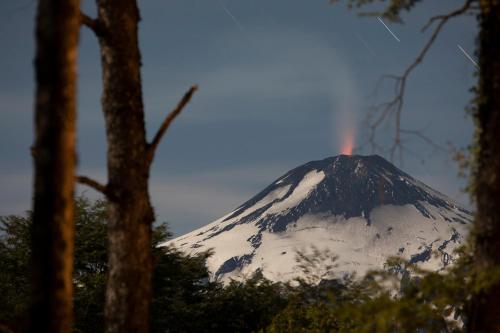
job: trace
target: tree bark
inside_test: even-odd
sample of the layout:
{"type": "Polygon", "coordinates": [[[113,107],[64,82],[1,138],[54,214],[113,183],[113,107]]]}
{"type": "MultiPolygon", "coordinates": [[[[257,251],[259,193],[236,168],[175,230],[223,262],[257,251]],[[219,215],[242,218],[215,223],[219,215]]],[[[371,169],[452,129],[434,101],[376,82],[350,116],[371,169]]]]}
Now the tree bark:
{"type": "Polygon", "coordinates": [[[144,116],[140,70],[141,60],[138,44],[138,23],[140,19],[139,12],[135,0],[97,0],[100,31],[98,35],[100,46],[104,89],[102,99],[102,106],[105,117],[108,149],[107,155],[108,183],[106,187],[110,213],[108,230],[109,268],[105,306],[106,332],[124,333],[129,332],[148,332],[151,294],[152,261],[151,256],[151,227],[154,220],[154,214],[148,194],[149,163],[144,116]]]}
{"type": "MultiPolygon", "coordinates": [[[[480,68],[477,117],[478,135],[478,141],[477,169],[475,177],[477,208],[477,214],[475,224],[475,244],[476,264],[479,272],[487,272],[500,266],[500,45],[499,41],[500,31],[500,0],[480,0],[480,13],[479,22],[480,26],[479,41],[479,64],[480,68]]],[[[469,332],[500,333],[500,281],[495,281],[494,285],[474,299],[471,314],[469,320],[469,332]]]]}
{"type": "Polygon", "coordinates": [[[77,48],[80,25],[79,16],[79,0],[39,0],[36,22],[36,54],[35,63],[36,85],[34,165],[35,169],[34,190],[32,247],[33,275],[33,299],[30,328],[30,332],[71,332],[72,324],[72,308],[73,284],[72,280],[74,228],[73,223],[73,203],[75,168],[75,139],[77,59],[77,48]]]}

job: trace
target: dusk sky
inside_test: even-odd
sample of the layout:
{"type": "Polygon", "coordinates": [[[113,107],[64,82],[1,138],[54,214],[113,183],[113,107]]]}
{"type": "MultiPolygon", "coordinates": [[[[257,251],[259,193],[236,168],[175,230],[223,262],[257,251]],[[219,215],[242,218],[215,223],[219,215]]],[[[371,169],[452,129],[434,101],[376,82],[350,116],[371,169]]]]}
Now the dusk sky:
{"type": "MultiPolygon", "coordinates": [[[[345,136],[354,132],[355,145],[361,145],[366,138],[363,121],[369,107],[375,103],[373,92],[379,78],[385,74],[400,74],[415,58],[432,32],[420,33],[421,28],[431,16],[446,13],[463,5],[463,0],[426,0],[404,16],[404,24],[387,24],[394,35],[375,17],[358,17],[356,12],[346,10],[345,1],[330,6],[327,0],[139,0],[141,11],[140,40],[143,62],[144,103],[149,137],[153,135],[163,118],[192,84],[198,84],[200,88],[191,102],[169,130],[157,152],[150,181],[151,193],[158,221],[167,221],[176,236],[208,223],[234,209],[290,169],[309,161],[339,154],[345,136]]],[[[0,4],[0,209],[0,215],[24,213],[31,205],[32,163],[29,148],[33,143],[34,47],[34,19],[36,0],[2,0],[0,4]]],[[[424,61],[408,79],[402,125],[409,129],[425,129],[425,134],[444,147],[449,142],[461,148],[469,143],[473,132],[472,121],[464,111],[472,96],[469,91],[476,81],[474,77],[475,65],[463,52],[467,52],[473,60],[477,29],[475,17],[458,17],[448,23],[424,61]]],[[[79,47],[78,134],[78,173],[106,181],[106,145],[100,99],[102,85],[97,40],[88,29],[83,28],[79,47]]],[[[460,191],[465,182],[457,178],[457,167],[448,155],[409,137],[406,146],[412,151],[404,155],[403,170],[467,206],[470,199],[460,191]]],[[[378,101],[383,103],[393,90],[392,84],[382,86],[378,101]]],[[[94,1],[83,1],[84,11],[95,17],[94,1]]],[[[392,127],[381,128],[382,141],[386,143],[393,134],[392,127]]],[[[99,196],[92,190],[80,186],[78,190],[93,198],[99,196]]],[[[367,147],[359,153],[371,154],[367,147]]]]}

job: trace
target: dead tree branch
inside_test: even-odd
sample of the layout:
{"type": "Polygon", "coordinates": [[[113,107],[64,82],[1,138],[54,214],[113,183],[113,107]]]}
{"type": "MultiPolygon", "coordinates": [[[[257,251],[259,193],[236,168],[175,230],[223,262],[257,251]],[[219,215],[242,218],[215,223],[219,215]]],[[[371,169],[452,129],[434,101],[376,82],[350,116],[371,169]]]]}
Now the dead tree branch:
{"type": "Polygon", "coordinates": [[[102,33],[102,27],[98,19],[94,19],[82,12],[80,12],[80,18],[81,24],[85,26],[91,30],[97,35],[95,36],[100,36],[102,33]]]}
{"type": "Polygon", "coordinates": [[[376,90],[383,80],[388,79],[394,82],[395,97],[387,102],[372,107],[368,113],[367,120],[369,129],[368,136],[368,141],[371,145],[373,151],[379,146],[376,142],[376,134],[381,125],[388,121],[393,121],[395,129],[394,140],[389,149],[390,158],[392,162],[398,153],[401,160],[404,149],[401,138],[403,134],[407,134],[414,135],[435,148],[443,149],[420,131],[414,130],[403,130],[401,127],[402,112],[404,103],[405,91],[408,78],[414,69],[422,62],[437,38],[445,24],[452,18],[459,16],[466,13],[470,9],[472,4],[476,0],[467,0],[463,6],[447,14],[432,17],[424,26],[422,30],[423,32],[436,22],[438,22],[430,37],[416,58],[406,69],[402,75],[384,75],[377,85],[376,90]]]}
{"type": "Polygon", "coordinates": [[[77,176],[77,182],[81,184],[85,185],[101,193],[106,196],[108,196],[109,192],[106,185],[104,185],[95,180],[85,176],[77,176]]]}
{"type": "Polygon", "coordinates": [[[435,142],[423,133],[423,131],[418,130],[414,130],[400,129],[400,133],[412,135],[422,140],[423,142],[432,147],[436,150],[444,152],[448,152],[450,150],[435,142]]]}
{"type": "Polygon", "coordinates": [[[158,130],[152,141],[148,146],[148,153],[149,163],[151,163],[154,157],[155,152],[164,135],[171,124],[177,116],[181,113],[184,108],[190,101],[193,95],[199,87],[197,85],[193,85],[185,94],[174,109],[169,113],[158,130]]]}

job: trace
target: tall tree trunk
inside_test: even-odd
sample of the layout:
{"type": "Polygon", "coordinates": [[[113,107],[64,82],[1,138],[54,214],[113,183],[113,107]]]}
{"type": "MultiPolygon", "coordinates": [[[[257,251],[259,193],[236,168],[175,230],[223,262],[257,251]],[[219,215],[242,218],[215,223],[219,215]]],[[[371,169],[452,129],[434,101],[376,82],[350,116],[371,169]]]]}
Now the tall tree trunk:
{"type": "MultiPolygon", "coordinates": [[[[500,268],[500,42],[500,0],[480,0],[480,12],[479,55],[480,76],[478,97],[478,108],[477,117],[479,148],[477,159],[476,187],[477,213],[475,225],[476,231],[476,261],[478,270],[482,272],[500,268]]],[[[500,282],[496,281],[493,286],[475,299],[470,319],[469,332],[500,333],[500,282]]]]}
{"type": "Polygon", "coordinates": [[[34,164],[35,168],[32,259],[33,263],[33,300],[30,330],[34,332],[71,332],[72,322],[72,289],[73,245],[74,232],[73,221],[73,201],[75,174],[75,142],[77,46],[80,26],[79,11],[79,0],[39,0],[36,22],[36,57],[35,61],[36,87],[34,164]]]}
{"type": "Polygon", "coordinates": [[[154,214],[148,194],[148,184],[150,160],[148,156],[148,145],[146,139],[140,70],[141,62],[138,40],[139,11],[135,0],[97,0],[98,10],[98,19],[101,31],[99,35],[104,89],[102,100],[103,111],[105,116],[108,148],[107,158],[108,180],[106,191],[109,201],[110,211],[108,231],[109,267],[105,307],[106,331],[119,333],[132,332],[149,332],[149,312],[151,293],[152,262],[151,255],[151,226],[154,220],[154,214]]]}
{"type": "Polygon", "coordinates": [[[165,133],[173,121],[187,104],[198,87],[192,86],[173,110],[168,114],[150,144],[146,139],[140,70],[141,60],[138,44],[138,25],[140,18],[136,0],[96,0],[98,11],[98,19],[93,19],[82,13],[82,23],[94,32],[98,38],[100,46],[104,90],[102,98],[102,105],[105,118],[108,149],[107,158],[108,180],[105,185],[85,176],[79,176],[78,181],[93,188],[106,196],[109,204],[108,245],[108,275],[105,310],[105,332],[149,332],[152,273],[151,229],[154,218],[154,212],[150,201],[148,187],[149,173],[156,149],[165,133]]]}

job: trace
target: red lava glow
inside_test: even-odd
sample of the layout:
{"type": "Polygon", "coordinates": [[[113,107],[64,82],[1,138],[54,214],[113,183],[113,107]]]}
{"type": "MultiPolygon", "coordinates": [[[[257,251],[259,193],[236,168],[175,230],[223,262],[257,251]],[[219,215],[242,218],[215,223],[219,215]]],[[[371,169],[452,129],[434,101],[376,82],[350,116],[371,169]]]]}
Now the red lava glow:
{"type": "Polygon", "coordinates": [[[342,141],[341,154],[346,155],[352,155],[354,144],[354,134],[352,130],[349,130],[344,136],[342,141]]]}

